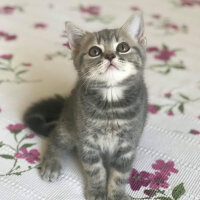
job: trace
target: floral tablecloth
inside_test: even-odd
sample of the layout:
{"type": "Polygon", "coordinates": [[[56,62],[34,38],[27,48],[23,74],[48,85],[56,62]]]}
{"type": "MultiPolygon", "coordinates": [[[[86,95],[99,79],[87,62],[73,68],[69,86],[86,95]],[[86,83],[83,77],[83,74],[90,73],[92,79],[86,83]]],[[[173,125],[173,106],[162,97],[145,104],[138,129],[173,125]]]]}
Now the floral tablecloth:
{"type": "Polygon", "coordinates": [[[149,118],[140,144],[127,187],[127,191],[132,198],[136,200],[150,199],[167,200],[200,200],[200,19],[200,0],[136,0],[132,1],[100,0],[71,1],[63,0],[56,1],[50,0],[17,0],[0,0],[0,7],[0,200],[7,200],[79,200],[84,199],[83,192],[83,179],[80,167],[74,155],[67,155],[65,171],[60,180],[55,183],[48,183],[41,180],[37,169],[45,147],[46,140],[38,137],[23,125],[22,116],[25,110],[31,103],[43,98],[56,94],[67,95],[75,85],[76,73],[73,67],[64,30],[64,21],[70,20],[86,29],[93,31],[105,28],[119,27],[129,16],[137,10],[143,10],[144,14],[148,44],[147,51],[148,57],[145,76],[149,92],[149,118]]]}

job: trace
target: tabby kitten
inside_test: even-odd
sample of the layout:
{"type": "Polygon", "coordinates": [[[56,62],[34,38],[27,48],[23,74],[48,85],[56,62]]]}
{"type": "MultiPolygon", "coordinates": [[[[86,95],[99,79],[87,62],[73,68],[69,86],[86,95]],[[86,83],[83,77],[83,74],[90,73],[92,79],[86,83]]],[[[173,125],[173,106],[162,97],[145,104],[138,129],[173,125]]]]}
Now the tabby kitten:
{"type": "Polygon", "coordinates": [[[50,134],[49,143],[41,167],[41,177],[45,180],[52,182],[58,179],[62,168],[62,155],[76,148],[87,177],[86,200],[128,200],[129,198],[125,192],[125,188],[136,152],[136,148],[144,128],[147,112],[147,92],[143,79],[143,75],[145,60],[145,48],[144,25],[142,14],[139,12],[135,16],[131,16],[125,24],[120,29],[107,29],[97,32],[87,32],[79,28],[70,22],[66,22],[66,29],[75,67],[80,78],[70,96],[65,99],[57,97],[37,103],[27,110],[24,117],[25,123],[33,130],[37,133],[45,135],[50,134]]]}

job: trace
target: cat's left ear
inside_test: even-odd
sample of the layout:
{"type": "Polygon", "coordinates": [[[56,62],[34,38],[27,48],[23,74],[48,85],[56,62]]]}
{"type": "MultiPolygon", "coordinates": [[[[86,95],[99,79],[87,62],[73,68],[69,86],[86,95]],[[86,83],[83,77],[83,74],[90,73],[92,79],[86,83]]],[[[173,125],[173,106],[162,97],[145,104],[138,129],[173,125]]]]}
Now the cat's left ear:
{"type": "Polygon", "coordinates": [[[139,11],[135,13],[137,14],[131,16],[121,28],[121,30],[125,31],[132,39],[137,41],[140,45],[145,46],[146,46],[146,37],[144,35],[144,22],[143,15],[141,11],[139,11]]]}
{"type": "Polygon", "coordinates": [[[73,49],[79,47],[82,39],[85,34],[85,30],[84,32],[83,30],[72,23],[70,22],[65,22],[65,27],[67,34],[69,45],[71,49],[73,49]]]}

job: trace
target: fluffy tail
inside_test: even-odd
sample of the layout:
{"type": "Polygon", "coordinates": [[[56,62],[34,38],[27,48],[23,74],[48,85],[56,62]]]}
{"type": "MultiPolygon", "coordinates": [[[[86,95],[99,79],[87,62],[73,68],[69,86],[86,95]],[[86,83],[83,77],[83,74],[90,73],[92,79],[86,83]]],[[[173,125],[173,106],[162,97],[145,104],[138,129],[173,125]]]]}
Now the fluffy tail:
{"type": "Polygon", "coordinates": [[[24,121],[25,125],[29,127],[30,129],[36,133],[44,136],[48,136],[51,131],[55,126],[63,109],[65,100],[64,98],[58,95],[55,95],[57,96],[51,98],[42,100],[34,104],[25,112],[24,117],[24,121]]]}

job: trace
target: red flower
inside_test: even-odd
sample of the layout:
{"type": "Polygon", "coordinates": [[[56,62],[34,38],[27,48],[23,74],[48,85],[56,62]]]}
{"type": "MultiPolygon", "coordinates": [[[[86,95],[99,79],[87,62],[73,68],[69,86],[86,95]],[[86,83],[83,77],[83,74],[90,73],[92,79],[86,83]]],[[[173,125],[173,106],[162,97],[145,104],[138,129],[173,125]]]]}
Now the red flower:
{"type": "Polygon", "coordinates": [[[34,26],[35,28],[40,29],[45,29],[47,26],[47,24],[43,23],[36,23],[34,26]]]}
{"type": "Polygon", "coordinates": [[[151,104],[149,104],[148,107],[148,112],[153,113],[151,114],[156,114],[160,108],[159,106],[151,104]]]}
{"type": "Polygon", "coordinates": [[[184,6],[194,6],[195,5],[195,1],[193,0],[181,0],[181,5],[184,6]]]}
{"type": "Polygon", "coordinates": [[[4,55],[0,55],[0,58],[5,59],[7,59],[8,60],[13,58],[13,55],[11,54],[2,54],[4,55]]]}
{"type": "Polygon", "coordinates": [[[16,134],[20,132],[21,131],[26,128],[23,124],[18,123],[16,124],[11,124],[6,127],[9,131],[16,134]]]}
{"type": "Polygon", "coordinates": [[[155,172],[155,174],[150,174],[150,178],[151,182],[149,187],[152,189],[156,190],[162,187],[163,188],[168,188],[169,186],[168,182],[167,184],[168,176],[164,174],[159,172],[155,172]]]}
{"type": "Polygon", "coordinates": [[[1,7],[0,10],[0,14],[12,14],[15,10],[17,8],[10,6],[3,6],[5,7],[1,7]]]}
{"type": "Polygon", "coordinates": [[[18,37],[15,35],[7,35],[5,38],[7,41],[14,40],[18,37]]]}
{"type": "Polygon", "coordinates": [[[0,37],[4,37],[7,36],[7,33],[3,31],[0,31],[0,37]]]}
{"type": "Polygon", "coordinates": [[[169,98],[173,95],[169,92],[167,93],[165,93],[164,96],[168,98],[169,98]]]}
{"type": "Polygon", "coordinates": [[[135,169],[133,169],[130,176],[129,181],[129,183],[133,191],[134,189],[134,191],[141,190],[139,189],[143,186],[145,186],[145,187],[149,185],[150,181],[149,177],[150,175],[151,174],[145,171],[141,171],[140,173],[135,169]]]}
{"type": "Polygon", "coordinates": [[[29,134],[27,137],[30,139],[35,137],[35,135],[33,134],[29,134]]]}
{"type": "Polygon", "coordinates": [[[100,7],[98,6],[89,6],[87,7],[80,7],[80,11],[83,13],[86,13],[97,16],[100,14],[100,7]]]}
{"type": "Polygon", "coordinates": [[[170,116],[174,116],[174,113],[171,111],[170,111],[166,113],[168,114],[166,115],[170,116]]]}
{"type": "Polygon", "coordinates": [[[63,43],[63,46],[68,47],[66,48],[71,49],[69,43],[70,42],[65,42],[67,43],[63,43]]]}
{"type": "Polygon", "coordinates": [[[40,154],[37,149],[33,149],[28,152],[26,148],[23,147],[20,149],[21,153],[17,152],[17,154],[16,152],[14,156],[17,158],[24,159],[26,159],[26,161],[32,164],[36,163],[35,162],[35,161],[39,161],[40,160],[39,157],[40,154]]]}
{"type": "Polygon", "coordinates": [[[200,133],[200,131],[193,129],[189,131],[191,132],[190,133],[195,135],[199,135],[200,133]]]}
{"type": "Polygon", "coordinates": [[[30,63],[22,63],[22,65],[27,67],[31,67],[33,65],[30,63]]]}
{"type": "Polygon", "coordinates": [[[152,52],[159,51],[158,47],[152,46],[153,47],[148,47],[147,50],[147,52],[151,53],[152,52]]]}
{"type": "Polygon", "coordinates": [[[131,10],[136,11],[140,10],[140,8],[136,6],[132,6],[131,9],[131,10]]]}
{"type": "Polygon", "coordinates": [[[165,175],[170,176],[171,172],[174,173],[178,173],[178,170],[174,168],[175,165],[173,161],[169,161],[165,163],[165,161],[163,160],[157,160],[155,164],[152,165],[152,168],[159,171],[161,173],[165,175]]]}
{"type": "Polygon", "coordinates": [[[162,49],[159,53],[154,56],[155,58],[163,61],[167,61],[173,56],[175,56],[175,51],[166,49],[162,49]]]}
{"type": "Polygon", "coordinates": [[[179,28],[177,25],[168,23],[164,25],[166,26],[164,27],[176,30],[180,29],[179,28]]]}

